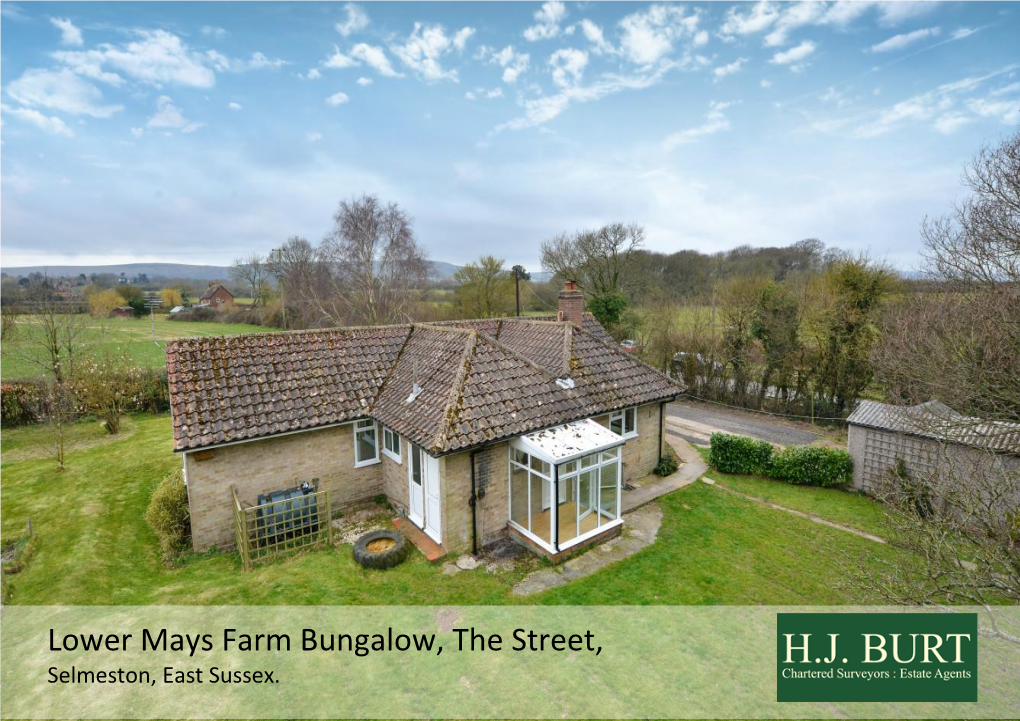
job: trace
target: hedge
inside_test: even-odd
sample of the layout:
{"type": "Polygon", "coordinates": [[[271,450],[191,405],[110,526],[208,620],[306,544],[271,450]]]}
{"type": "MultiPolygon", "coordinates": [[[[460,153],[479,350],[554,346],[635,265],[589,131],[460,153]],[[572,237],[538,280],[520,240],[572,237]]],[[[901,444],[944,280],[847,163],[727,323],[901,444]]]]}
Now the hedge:
{"type": "MultiPolygon", "coordinates": [[[[33,424],[44,420],[41,416],[45,414],[46,383],[41,379],[25,379],[0,383],[0,423],[7,426],[33,424]]],[[[169,410],[169,397],[167,377],[165,368],[140,369],[142,376],[140,390],[133,400],[130,410],[156,413],[169,410]]],[[[125,378],[129,370],[125,369],[125,378]]]]}
{"type": "Polygon", "coordinates": [[[737,474],[760,475],[768,475],[773,451],[772,445],[764,441],[760,441],[745,437],[721,433],[712,433],[710,440],[710,463],[721,472],[737,474]]]}
{"type": "Polygon", "coordinates": [[[853,467],[851,456],[846,451],[817,447],[796,446],[776,451],[768,442],[722,433],[713,433],[710,439],[711,447],[709,461],[719,472],[728,473],[765,476],[790,483],[826,487],[841,487],[851,482],[853,467]]]}
{"type": "Polygon", "coordinates": [[[793,484],[814,485],[824,487],[838,487],[846,485],[852,481],[853,465],[851,457],[846,451],[819,447],[796,446],[784,449],[773,454],[769,476],[793,484]]]}
{"type": "Polygon", "coordinates": [[[191,536],[190,514],[187,491],[182,468],[167,474],[155,488],[145,514],[146,520],[157,536],[162,560],[171,565],[189,549],[191,536]]]}

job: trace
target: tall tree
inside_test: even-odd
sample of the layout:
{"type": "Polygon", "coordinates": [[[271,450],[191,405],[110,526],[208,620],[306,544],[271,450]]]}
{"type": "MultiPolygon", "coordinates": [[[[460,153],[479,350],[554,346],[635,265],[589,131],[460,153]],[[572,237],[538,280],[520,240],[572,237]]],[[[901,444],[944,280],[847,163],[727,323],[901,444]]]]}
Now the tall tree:
{"type": "Polygon", "coordinates": [[[323,285],[324,275],[316,255],[316,250],[308,240],[299,236],[293,236],[278,248],[274,249],[267,259],[270,272],[276,279],[281,293],[282,311],[284,327],[293,328],[305,328],[317,323],[315,299],[318,295],[316,289],[323,285]]]}
{"type": "Polygon", "coordinates": [[[424,251],[416,242],[410,217],[394,203],[384,205],[376,196],[365,195],[341,202],[334,218],[334,227],[319,247],[318,258],[326,272],[326,284],[316,295],[317,308],[329,322],[339,325],[392,323],[405,320],[427,283],[429,266],[424,251]]]}
{"type": "Polygon", "coordinates": [[[252,253],[242,258],[235,259],[230,269],[230,275],[236,281],[245,285],[253,301],[252,306],[256,308],[261,305],[267,292],[270,272],[265,258],[257,253],[252,253]]]}
{"type": "Polygon", "coordinates": [[[635,252],[644,242],[644,228],[635,224],[612,223],[596,229],[580,231],[572,234],[562,234],[543,242],[541,248],[542,267],[563,278],[576,281],[580,289],[593,296],[612,294],[624,290],[627,271],[633,261],[635,252]]]}
{"type": "Polygon", "coordinates": [[[793,362],[800,348],[799,337],[799,323],[800,319],[797,300],[785,285],[770,281],[761,289],[752,320],[751,335],[760,342],[764,357],[764,365],[758,391],[758,405],[762,405],[776,374],[778,373],[780,390],[786,392],[793,362]]]}
{"type": "Polygon", "coordinates": [[[480,258],[477,263],[469,263],[456,271],[454,278],[459,284],[456,294],[463,313],[468,317],[499,317],[511,314],[514,308],[514,272],[504,270],[504,261],[489,255],[480,258]]]}

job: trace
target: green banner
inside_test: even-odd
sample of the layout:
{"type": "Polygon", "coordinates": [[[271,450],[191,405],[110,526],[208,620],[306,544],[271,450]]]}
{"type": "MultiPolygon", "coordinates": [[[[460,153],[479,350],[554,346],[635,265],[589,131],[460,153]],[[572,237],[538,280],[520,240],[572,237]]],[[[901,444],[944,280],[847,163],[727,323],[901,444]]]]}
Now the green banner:
{"type": "MultiPolygon", "coordinates": [[[[974,632],[974,612],[982,630],[993,625],[983,610],[968,608],[945,613],[919,613],[917,609],[727,607],[41,607],[6,606],[0,619],[0,690],[3,718],[962,718],[1015,718],[1020,707],[1020,646],[999,636],[977,635],[975,649],[961,648],[962,665],[950,661],[951,640],[938,647],[950,668],[970,668],[976,696],[950,696],[934,691],[917,701],[881,700],[863,693],[833,701],[818,697],[786,702],[773,659],[787,650],[776,630],[794,613],[788,634],[810,634],[811,665],[798,653],[796,667],[827,667],[813,658],[831,658],[826,633],[839,633],[838,658],[860,660],[859,642],[842,636],[869,623],[886,635],[885,650],[892,654],[890,634],[974,632]]],[[[996,628],[1020,637],[1020,610],[994,608],[996,628]]]]}
{"type": "Polygon", "coordinates": [[[976,613],[779,613],[777,623],[777,698],[779,702],[818,701],[976,702],[978,698],[978,617],[976,613]]]}

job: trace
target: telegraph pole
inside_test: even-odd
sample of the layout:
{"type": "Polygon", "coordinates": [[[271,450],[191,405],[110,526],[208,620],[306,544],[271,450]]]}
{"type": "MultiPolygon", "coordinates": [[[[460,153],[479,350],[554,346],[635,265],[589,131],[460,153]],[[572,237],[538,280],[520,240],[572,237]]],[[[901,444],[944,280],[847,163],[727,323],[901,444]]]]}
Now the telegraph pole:
{"type": "Polygon", "coordinates": [[[520,318],[520,298],[519,285],[520,275],[517,269],[514,269],[515,285],[516,309],[516,316],[520,318]]]}

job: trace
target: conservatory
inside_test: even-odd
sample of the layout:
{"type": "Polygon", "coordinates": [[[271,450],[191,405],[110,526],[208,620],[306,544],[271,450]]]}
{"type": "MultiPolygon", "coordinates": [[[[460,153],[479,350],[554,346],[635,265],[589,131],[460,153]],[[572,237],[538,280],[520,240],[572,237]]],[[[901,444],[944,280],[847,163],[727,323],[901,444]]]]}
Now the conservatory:
{"type": "Polygon", "coordinates": [[[551,554],[558,554],[577,544],[607,532],[622,525],[621,501],[622,453],[624,438],[590,419],[585,419],[515,438],[510,447],[509,500],[510,526],[524,537],[551,554]]]}

